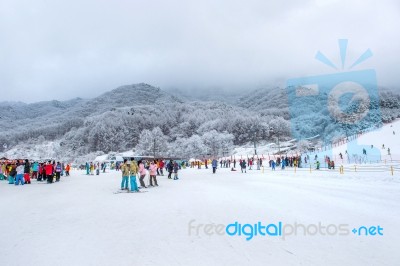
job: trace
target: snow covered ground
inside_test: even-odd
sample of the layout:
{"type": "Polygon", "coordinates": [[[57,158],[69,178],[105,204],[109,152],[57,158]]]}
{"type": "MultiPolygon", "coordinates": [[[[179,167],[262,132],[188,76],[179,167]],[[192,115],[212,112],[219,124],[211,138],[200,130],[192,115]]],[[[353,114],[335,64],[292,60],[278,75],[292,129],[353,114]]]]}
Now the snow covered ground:
{"type": "Polygon", "coordinates": [[[285,171],[249,171],[245,174],[218,168],[216,176],[212,174],[210,169],[185,169],[180,172],[180,181],[169,180],[164,176],[159,178],[159,187],[148,189],[148,193],[135,194],[129,193],[114,194],[120,185],[120,173],[115,171],[97,176],[86,176],[82,171],[73,171],[71,177],[63,177],[60,183],[50,185],[34,182],[30,185],[19,186],[9,185],[4,181],[0,182],[1,203],[0,208],[0,265],[205,265],[399,265],[400,257],[400,215],[400,171],[393,176],[388,171],[375,173],[346,171],[343,176],[337,172],[296,170],[289,168],[285,171]],[[245,236],[207,235],[201,227],[197,235],[198,224],[219,224],[228,225],[236,221],[240,223],[287,224],[302,223],[308,226],[312,224],[332,225],[347,224],[349,230],[363,226],[381,226],[383,235],[359,236],[350,232],[346,236],[311,235],[286,236],[285,240],[280,236],[255,236],[248,242],[245,236]],[[189,236],[189,222],[193,227],[189,236]]]}

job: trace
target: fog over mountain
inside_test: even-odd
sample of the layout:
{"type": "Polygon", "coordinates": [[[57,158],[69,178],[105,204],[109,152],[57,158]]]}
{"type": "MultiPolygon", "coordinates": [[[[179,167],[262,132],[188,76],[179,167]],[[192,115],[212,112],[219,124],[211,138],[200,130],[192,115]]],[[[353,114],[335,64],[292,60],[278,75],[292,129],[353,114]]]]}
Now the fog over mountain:
{"type": "Polygon", "coordinates": [[[0,2],[0,74],[0,90],[8,93],[5,99],[31,103],[46,100],[67,100],[73,97],[92,98],[120,85],[144,82],[167,90],[178,89],[188,93],[204,90],[222,90],[234,93],[255,88],[284,87],[287,79],[305,76],[338,73],[345,71],[369,48],[374,56],[350,70],[376,69],[378,85],[399,89],[398,66],[400,59],[400,40],[397,27],[400,23],[400,2],[395,0],[379,2],[371,0],[361,1],[328,0],[284,1],[251,0],[247,1],[176,0],[132,1],[65,0],[56,1],[4,0],[0,2]],[[343,68],[337,39],[348,39],[346,58],[343,68]],[[327,66],[314,58],[318,51],[325,55],[337,69],[327,66]]]}

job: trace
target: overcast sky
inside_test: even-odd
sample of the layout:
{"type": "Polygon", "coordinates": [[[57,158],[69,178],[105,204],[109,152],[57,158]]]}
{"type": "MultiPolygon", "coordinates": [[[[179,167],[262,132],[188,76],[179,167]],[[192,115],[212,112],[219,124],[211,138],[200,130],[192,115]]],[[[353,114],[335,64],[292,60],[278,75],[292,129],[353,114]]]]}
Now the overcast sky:
{"type": "Polygon", "coordinates": [[[376,69],[379,85],[394,87],[399,86],[400,40],[400,4],[399,0],[387,1],[344,1],[328,0],[313,1],[219,0],[179,1],[125,0],[0,0],[0,100],[14,100],[28,102],[55,99],[62,100],[78,97],[93,97],[121,85],[143,82],[166,89],[177,88],[185,90],[219,88],[227,90],[246,90],[269,86],[284,86],[287,78],[339,72],[314,59],[317,51],[321,51],[336,64],[341,65],[337,39],[345,38],[349,39],[347,67],[369,48],[374,56],[352,70],[376,69]]]}

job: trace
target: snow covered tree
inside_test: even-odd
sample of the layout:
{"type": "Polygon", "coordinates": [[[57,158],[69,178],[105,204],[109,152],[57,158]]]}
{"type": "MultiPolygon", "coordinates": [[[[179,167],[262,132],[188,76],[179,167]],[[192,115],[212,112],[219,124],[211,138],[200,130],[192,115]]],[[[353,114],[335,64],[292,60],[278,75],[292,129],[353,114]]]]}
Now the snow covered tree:
{"type": "Polygon", "coordinates": [[[139,141],[137,145],[136,146],[136,152],[137,152],[143,155],[153,156],[155,157],[164,155],[168,150],[168,139],[163,133],[159,127],[157,127],[152,130],[144,130],[140,135],[139,141]]]}
{"type": "Polygon", "coordinates": [[[217,132],[216,130],[213,130],[204,134],[203,133],[202,139],[206,147],[211,155],[217,157],[225,155],[227,155],[232,151],[233,145],[233,141],[234,137],[233,135],[226,132],[222,133],[217,132]]]}

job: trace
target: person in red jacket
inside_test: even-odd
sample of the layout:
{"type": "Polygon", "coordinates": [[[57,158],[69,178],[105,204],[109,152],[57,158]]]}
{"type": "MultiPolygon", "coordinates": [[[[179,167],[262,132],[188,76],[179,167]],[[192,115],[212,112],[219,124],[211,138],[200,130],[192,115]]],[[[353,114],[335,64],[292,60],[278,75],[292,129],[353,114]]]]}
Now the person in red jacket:
{"type": "Polygon", "coordinates": [[[45,167],[45,171],[47,179],[47,183],[53,183],[53,166],[51,162],[52,161],[48,161],[45,167]]]}
{"type": "Polygon", "coordinates": [[[163,160],[160,160],[159,163],[159,169],[162,177],[163,175],[164,177],[163,170],[164,166],[165,168],[165,164],[163,160]]]}

